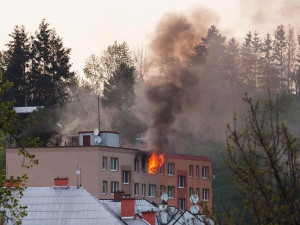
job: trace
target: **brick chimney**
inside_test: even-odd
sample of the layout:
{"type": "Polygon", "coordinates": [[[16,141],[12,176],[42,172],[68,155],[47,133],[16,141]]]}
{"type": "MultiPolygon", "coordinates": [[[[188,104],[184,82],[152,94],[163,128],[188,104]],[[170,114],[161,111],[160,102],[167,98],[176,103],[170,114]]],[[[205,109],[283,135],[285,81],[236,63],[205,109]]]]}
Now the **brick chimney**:
{"type": "Polygon", "coordinates": [[[69,178],[67,177],[58,177],[54,178],[54,186],[57,187],[68,187],[69,185],[69,178]]]}
{"type": "Polygon", "coordinates": [[[121,201],[122,198],[123,200],[124,195],[124,191],[115,191],[113,194],[113,200],[116,201],[121,201]]]}
{"type": "Polygon", "coordinates": [[[130,219],[128,218],[132,219],[135,218],[135,198],[124,198],[122,199],[121,200],[121,217],[125,219],[130,219]]]}
{"type": "Polygon", "coordinates": [[[155,211],[149,211],[145,212],[142,212],[142,219],[143,219],[149,223],[151,225],[155,225],[156,223],[156,217],[155,213],[156,215],[155,211]]]}
{"type": "Polygon", "coordinates": [[[20,187],[21,185],[21,181],[19,180],[15,180],[5,179],[3,185],[4,188],[10,188],[14,187],[12,188],[20,187]]]}

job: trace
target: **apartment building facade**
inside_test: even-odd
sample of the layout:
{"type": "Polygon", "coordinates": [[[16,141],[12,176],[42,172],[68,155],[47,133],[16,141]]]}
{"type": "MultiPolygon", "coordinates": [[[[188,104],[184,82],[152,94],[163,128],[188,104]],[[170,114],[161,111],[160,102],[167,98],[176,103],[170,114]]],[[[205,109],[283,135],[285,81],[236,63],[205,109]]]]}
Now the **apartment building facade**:
{"type": "Polygon", "coordinates": [[[206,201],[209,208],[212,208],[212,173],[211,168],[212,164],[211,159],[207,157],[176,154],[165,154],[165,160],[163,165],[157,174],[148,174],[148,166],[149,152],[138,149],[120,148],[114,138],[114,147],[106,146],[89,145],[89,139],[82,137],[88,135],[86,131],[85,135],[79,135],[79,146],[42,147],[38,148],[27,148],[28,153],[35,154],[40,164],[28,169],[21,167],[23,163],[28,163],[23,157],[18,155],[19,149],[15,148],[7,149],[6,154],[7,175],[20,176],[25,173],[28,175],[27,187],[40,187],[51,186],[54,177],[68,177],[70,186],[81,185],[99,199],[111,199],[114,192],[122,190],[127,195],[138,198],[144,198],[151,202],[159,203],[161,194],[165,192],[169,194],[168,205],[176,207],[180,209],[190,209],[189,198],[191,194],[198,194],[200,201],[206,201]]]}

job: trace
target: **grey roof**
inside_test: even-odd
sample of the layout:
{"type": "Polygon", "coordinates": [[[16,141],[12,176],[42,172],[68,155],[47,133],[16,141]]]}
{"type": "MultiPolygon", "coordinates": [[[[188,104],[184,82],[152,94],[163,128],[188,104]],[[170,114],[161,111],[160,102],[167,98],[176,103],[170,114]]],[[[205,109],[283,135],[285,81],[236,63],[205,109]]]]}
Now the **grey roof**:
{"type": "MultiPolygon", "coordinates": [[[[143,199],[138,200],[137,198],[135,201],[135,213],[139,215],[140,217],[142,212],[153,211],[159,211],[159,209],[151,204],[151,203],[143,199]]],[[[100,200],[100,202],[107,206],[109,210],[111,210],[116,216],[120,217],[121,215],[121,203],[120,201],[106,200],[100,200]]],[[[139,217],[138,216],[134,219],[124,219],[124,222],[130,225],[143,224],[149,224],[143,220],[139,217]]]]}
{"type": "MultiPolygon", "coordinates": [[[[78,225],[85,224],[83,225],[114,224],[125,224],[120,220],[103,205],[99,201],[99,200],[83,188],[71,187],[65,188],[43,187],[29,187],[24,191],[24,195],[20,201],[20,205],[27,205],[27,211],[28,215],[22,219],[22,225],[51,225],[55,224],[60,225],[78,225]]],[[[11,221],[7,224],[13,224],[11,221]]]]}

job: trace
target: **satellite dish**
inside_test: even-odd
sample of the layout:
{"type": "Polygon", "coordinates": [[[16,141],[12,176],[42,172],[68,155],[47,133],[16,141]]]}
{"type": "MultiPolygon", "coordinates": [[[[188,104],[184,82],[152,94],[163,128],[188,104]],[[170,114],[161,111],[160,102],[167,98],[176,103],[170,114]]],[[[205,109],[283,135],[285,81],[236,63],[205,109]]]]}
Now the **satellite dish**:
{"type": "Polygon", "coordinates": [[[167,193],[163,193],[161,196],[161,200],[166,202],[168,200],[168,196],[167,193]]]}
{"type": "Polygon", "coordinates": [[[198,205],[195,205],[191,206],[190,210],[192,214],[198,214],[199,212],[199,206],[198,205]]]}
{"type": "Polygon", "coordinates": [[[100,144],[102,140],[101,137],[97,136],[94,138],[94,142],[97,144],[100,144]]]}
{"type": "Polygon", "coordinates": [[[194,204],[195,204],[199,201],[199,197],[195,194],[192,194],[190,197],[190,202],[194,204]]]}
{"type": "Polygon", "coordinates": [[[99,133],[99,129],[97,128],[95,128],[93,133],[96,137],[99,133]]]}

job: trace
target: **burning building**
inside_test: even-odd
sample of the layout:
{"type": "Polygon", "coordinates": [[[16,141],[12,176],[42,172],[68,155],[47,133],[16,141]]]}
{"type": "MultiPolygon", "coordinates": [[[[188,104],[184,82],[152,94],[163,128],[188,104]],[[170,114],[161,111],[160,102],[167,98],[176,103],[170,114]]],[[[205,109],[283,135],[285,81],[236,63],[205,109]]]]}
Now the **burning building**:
{"type": "Polygon", "coordinates": [[[92,132],[79,132],[79,139],[78,146],[70,146],[27,148],[28,152],[34,154],[39,161],[39,164],[30,169],[26,169],[21,166],[24,159],[18,155],[19,149],[14,147],[6,150],[7,176],[19,176],[25,173],[30,177],[27,182],[27,186],[32,187],[42,187],[51,186],[53,178],[59,176],[65,176],[69,177],[69,184],[72,186],[81,185],[99,199],[112,199],[113,195],[121,191],[127,196],[146,199],[151,202],[159,203],[161,194],[165,191],[168,195],[168,205],[177,207],[180,209],[189,209],[191,205],[188,200],[191,194],[198,194],[200,201],[206,201],[209,208],[212,208],[212,162],[210,158],[201,156],[163,153],[163,154],[149,152],[138,148],[134,149],[120,147],[119,142],[119,132],[101,131],[96,135],[92,132]]]}

